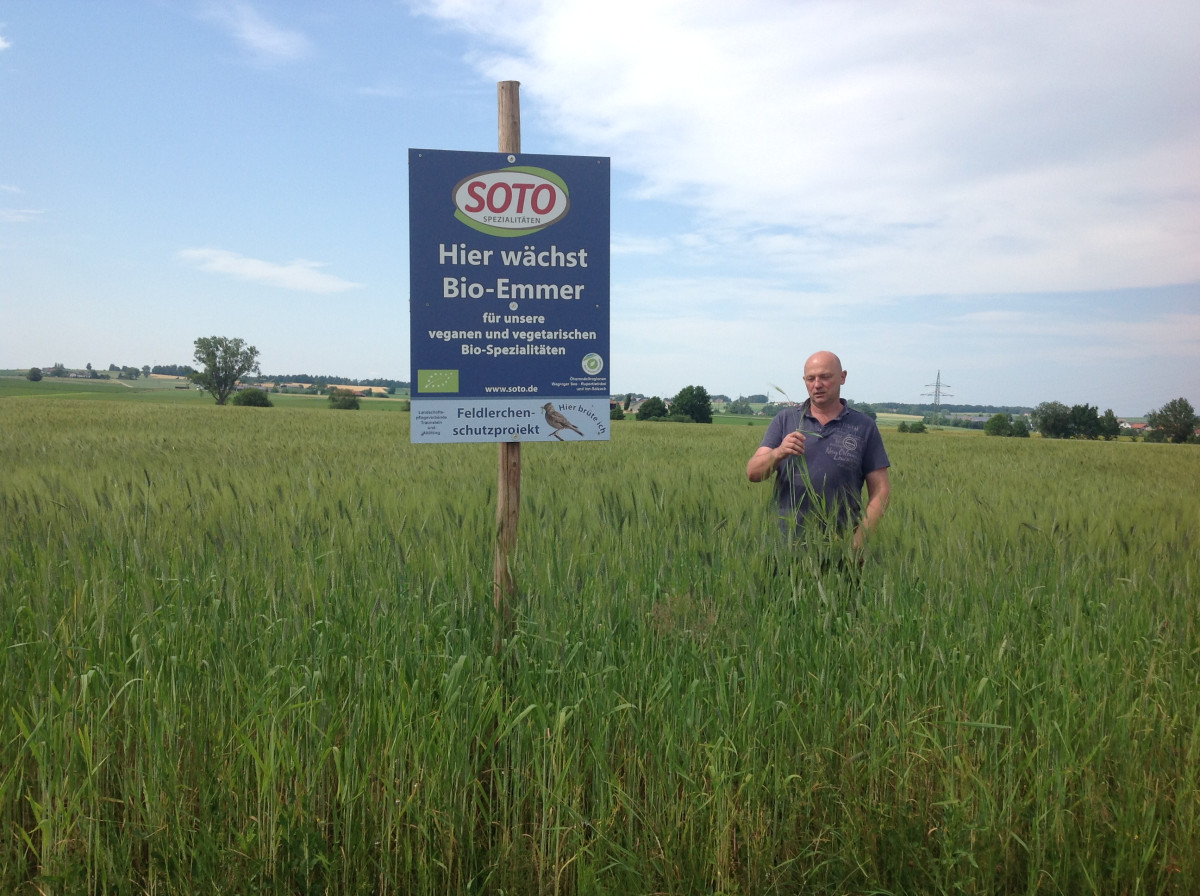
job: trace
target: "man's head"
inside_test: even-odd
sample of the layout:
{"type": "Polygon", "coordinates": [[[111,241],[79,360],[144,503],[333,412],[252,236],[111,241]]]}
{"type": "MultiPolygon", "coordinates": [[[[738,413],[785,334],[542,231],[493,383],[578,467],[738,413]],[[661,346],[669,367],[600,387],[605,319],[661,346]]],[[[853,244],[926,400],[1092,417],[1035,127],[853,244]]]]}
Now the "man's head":
{"type": "Polygon", "coordinates": [[[804,366],[804,379],[807,391],[811,401],[811,405],[820,409],[833,409],[840,406],[840,388],[846,378],[846,373],[842,368],[840,359],[830,351],[819,351],[807,359],[804,366]]]}

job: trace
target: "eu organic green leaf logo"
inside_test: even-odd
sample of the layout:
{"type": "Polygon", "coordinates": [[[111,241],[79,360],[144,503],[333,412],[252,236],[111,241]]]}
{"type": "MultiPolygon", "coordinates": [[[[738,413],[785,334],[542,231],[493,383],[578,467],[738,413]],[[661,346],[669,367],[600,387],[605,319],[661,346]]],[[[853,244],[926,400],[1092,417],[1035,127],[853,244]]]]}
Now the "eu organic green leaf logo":
{"type": "Polygon", "coordinates": [[[418,392],[423,393],[457,393],[459,389],[459,371],[455,369],[418,369],[418,392]]]}

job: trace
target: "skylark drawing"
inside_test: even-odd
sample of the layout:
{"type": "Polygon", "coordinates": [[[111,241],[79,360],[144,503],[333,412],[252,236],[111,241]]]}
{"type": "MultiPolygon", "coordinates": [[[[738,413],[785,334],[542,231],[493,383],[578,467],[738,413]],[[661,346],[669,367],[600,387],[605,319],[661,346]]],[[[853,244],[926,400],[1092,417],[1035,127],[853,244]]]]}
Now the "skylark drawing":
{"type": "Polygon", "coordinates": [[[543,407],[547,424],[551,427],[553,436],[561,441],[563,440],[559,433],[562,429],[571,429],[583,437],[583,433],[563,415],[560,411],[556,410],[551,402],[547,402],[543,407]]]}

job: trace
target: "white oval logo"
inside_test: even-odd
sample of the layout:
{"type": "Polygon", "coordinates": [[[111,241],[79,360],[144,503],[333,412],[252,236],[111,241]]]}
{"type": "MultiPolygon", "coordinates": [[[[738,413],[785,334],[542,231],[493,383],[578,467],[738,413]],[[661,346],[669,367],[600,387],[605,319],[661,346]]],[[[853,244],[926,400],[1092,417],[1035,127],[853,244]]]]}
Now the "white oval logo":
{"type": "Polygon", "coordinates": [[[476,174],[462,180],[454,188],[455,217],[471,228],[496,236],[523,236],[543,229],[562,219],[569,210],[570,202],[566,184],[554,173],[542,168],[516,166],[509,168],[476,174]]]}

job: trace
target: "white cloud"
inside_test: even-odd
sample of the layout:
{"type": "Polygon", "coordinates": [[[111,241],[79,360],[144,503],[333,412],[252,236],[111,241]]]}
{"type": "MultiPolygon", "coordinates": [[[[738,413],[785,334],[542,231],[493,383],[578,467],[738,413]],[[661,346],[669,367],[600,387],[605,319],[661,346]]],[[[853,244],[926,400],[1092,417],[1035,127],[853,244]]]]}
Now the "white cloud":
{"type": "Polygon", "coordinates": [[[224,250],[209,248],[182,249],[178,254],[180,260],[206,272],[226,275],[245,281],[297,291],[324,294],[339,293],[359,288],[363,285],[320,272],[322,264],[300,259],[284,264],[280,264],[247,257],[224,250]]]}
{"type": "Polygon", "coordinates": [[[1031,347],[1034,343],[1050,346],[1060,352],[1074,352],[1081,358],[1095,355],[1097,349],[1125,358],[1156,358],[1171,357],[1185,359],[1200,357],[1200,313],[1166,311],[1128,319],[1116,316],[1111,307],[1099,309],[1092,317],[1083,317],[1049,307],[1039,311],[998,310],[970,312],[950,318],[939,324],[947,340],[971,341],[976,344],[981,339],[1031,347]]]}
{"type": "MultiPolygon", "coordinates": [[[[14,208],[8,208],[0,207],[0,224],[25,223],[38,219],[46,212],[42,209],[14,208]]],[[[0,184],[0,193],[21,194],[22,190],[17,186],[9,184],[0,184]]]]}
{"type": "Polygon", "coordinates": [[[248,3],[231,0],[211,3],[205,8],[205,16],[225,28],[236,41],[259,61],[265,63],[288,62],[306,57],[311,52],[311,41],[300,32],[279,26],[268,20],[248,3]]]}
{"type": "Polygon", "coordinates": [[[631,255],[658,256],[666,254],[671,251],[672,243],[670,239],[656,236],[646,237],[631,235],[614,234],[611,239],[611,252],[615,255],[631,255]]]}
{"type": "Polygon", "coordinates": [[[1073,0],[1049,5],[1012,2],[958,5],[916,0],[886,6],[830,0],[800,3],[770,0],[732,4],[711,0],[535,0],[515,5],[479,0],[440,0],[426,8],[475,37],[474,64],[491,78],[521,80],[525,103],[571,151],[612,155],[615,168],[638,177],[637,195],[691,207],[712,256],[761,257],[774,271],[799,273],[835,292],[898,294],[1080,290],[1195,281],[1200,276],[1200,59],[1191,36],[1200,31],[1200,7],[1191,0],[1157,0],[1147,5],[1073,0]]]}
{"type": "Polygon", "coordinates": [[[11,42],[6,39],[1,33],[0,36],[0,51],[8,49],[12,46],[11,42]]]}
{"type": "Polygon", "coordinates": [[[44,214],[44,210],[36,209],[28,209],[0,208],[0,223],[24,223],[35,220],[44,214]]]}

